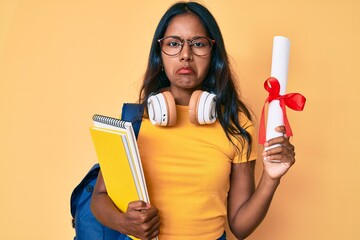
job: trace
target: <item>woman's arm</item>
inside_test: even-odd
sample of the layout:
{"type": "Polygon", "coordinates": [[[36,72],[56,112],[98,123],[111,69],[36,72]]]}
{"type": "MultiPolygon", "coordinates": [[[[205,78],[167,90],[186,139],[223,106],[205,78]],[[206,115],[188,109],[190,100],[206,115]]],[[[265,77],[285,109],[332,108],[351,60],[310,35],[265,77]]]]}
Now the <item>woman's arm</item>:
{"type": "Polygon", "coordinates": [[[158,210],[149,204],[142,201],[136,201],[129,203],[127,211],[124,213],[120,212],[106,192],[106,188],[101,171],[100,171],[92,196],[91,209],[96,219],[104,225],[110,228],[118,231],[124,234],[130,235],[142,239],[151,239],[155,237],[159,234],[160,219],[158,214],[158,210]]]}
{"type": "MultiPolygon", "coordinates": [[[[295,157],[294,146],[290,144],[288,138],[284,137],[280,137],[269,140],[265,145],[265,148],[278,143],[281,146],[267,150],[263,153],[264,159],[264,170],[262,176],[258,185],[255,190],[255,179],[254,175],[255,165],[255,160],[247,163],[232,164],[230,183],[230,188],[228,200],[228,218],[230,228],[236,237],[240,239],[243,239],[250,235],[263,220],[268,210],[275,192],[280,182],[281,178],[295,162],[295,157]],[[282,161],[274,163],[270,161],[275,159],[282,161]]],[[[278,131],[285,132],[285,127],[277,127],[278,131]]]]}

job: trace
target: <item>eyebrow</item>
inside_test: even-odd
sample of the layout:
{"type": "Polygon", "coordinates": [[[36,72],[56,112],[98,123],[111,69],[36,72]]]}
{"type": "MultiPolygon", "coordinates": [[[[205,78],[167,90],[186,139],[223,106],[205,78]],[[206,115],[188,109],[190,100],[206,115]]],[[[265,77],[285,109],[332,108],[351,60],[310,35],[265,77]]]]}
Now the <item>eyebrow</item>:
{"type": "Polygon", "coordinates": [[[163,38],[171,37],[180,39],[181,40],[191,40],[202,37],[209,38],[209,37],[201,35],[197,35],[191,38],[186,39],[184,38],[179,37],[181,36],[174,35],[171,35],[167,36],[163,36],[163,38]]]}

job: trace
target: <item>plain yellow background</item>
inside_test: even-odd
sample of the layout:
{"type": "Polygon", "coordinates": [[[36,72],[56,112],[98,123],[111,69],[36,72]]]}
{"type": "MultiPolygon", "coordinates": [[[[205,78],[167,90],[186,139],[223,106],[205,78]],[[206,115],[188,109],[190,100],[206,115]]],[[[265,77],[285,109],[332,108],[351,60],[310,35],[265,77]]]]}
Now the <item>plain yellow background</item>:
{"type": "MultiPolygon", "coordinates": [[[[0,0],[0,158],[1,164],[0,187],[0,238],[9,240],[30,239],[43,240],[48,239],[57,240],[72,239],[74,232],[71,227],[70,204],[70,195],[73,189],[93,164],[97,161],[89,133],[92,116],[95,112],[119,117],[122,103],[136,100],[140,82],[145,69],[152,35],[161,16],[173,1],[159,0],[146,1],[94,0],[0,0]]],[[[266,93],[262,85],[270,73],[273,36],[282,35],[291,39],[288,92],[299,92],[308,98],[303,112],[287,111],[294,134],[293,142],[297,150],[297,162],[282,181],[267,217],[262,224],[249,239],[303,240],[308,239],[360,239],[360,227],[359,137],[360,51],[360,2],[356,0],[304,0],[300,1],[282,0],[265,1],[203,0],[204,4],[212,11],[222,30],[235,73],[239,77],[242,94],[258,119],[266,93]]],[[[257,179],[262,170],[259,163],[257,179]]]]}

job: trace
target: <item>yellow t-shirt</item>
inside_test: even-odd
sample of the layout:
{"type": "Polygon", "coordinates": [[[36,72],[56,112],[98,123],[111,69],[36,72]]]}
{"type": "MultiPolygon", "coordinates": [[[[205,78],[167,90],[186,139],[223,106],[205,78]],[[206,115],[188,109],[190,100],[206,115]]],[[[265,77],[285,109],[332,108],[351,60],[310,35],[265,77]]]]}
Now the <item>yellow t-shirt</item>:
{"type": "MultiPolygon", "coordinates": [[[[148,119],[143,119],[138,139],[138,143],[151,204],[159,210],[161,225],[159,239],[164,240],[185,240],[189,239],[206,240],[219,238],[224,232],[225,217],[227,213],[226,204],[229,187],[229,177],[232,163],[246,162],[246,149],[239,155],[235,148],[227,138],[219,122],[209,125],[195,125],[189,122],[187,106],[177,106],[177,124],[172,127],[153,126],[148,119]]],[[[241,113],[241,124],[253,135],[254,129],[253,124],[241,113]]],[[[256,149],[252,149],[251,159],[256,159],[256,149]]],[[[241,150],[241,143],[237,144],[241,150]]]]}

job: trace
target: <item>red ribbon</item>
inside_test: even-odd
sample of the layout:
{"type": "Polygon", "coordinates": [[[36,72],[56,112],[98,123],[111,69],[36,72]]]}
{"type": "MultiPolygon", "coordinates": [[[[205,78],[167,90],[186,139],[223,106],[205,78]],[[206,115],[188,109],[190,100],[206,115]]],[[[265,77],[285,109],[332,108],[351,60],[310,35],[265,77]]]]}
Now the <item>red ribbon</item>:
{"type": "Polygon", "coordinates": [[[304,107],[306,101],[305,97],[298,93],[291,93],[283,95],[280,95],[280,84],[278,80],[273,77],[269,77],[264,83],[264,87],[269,93],[269,94],[265,101],[262,111],[260,124],[259,131],[259,143],[263,145],[266,141],[265,115],[265,105],[270,102],[274,100],[279,100],[280,107],[282,108],[283,115],[283,119],[286,130],[286,136],[293,136],[292,131],[286,114],[286,110],[285,106],[297,111],[302,111],[304,107]]]}

